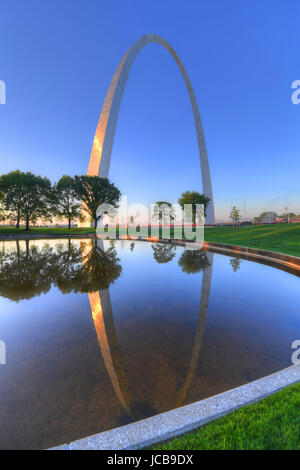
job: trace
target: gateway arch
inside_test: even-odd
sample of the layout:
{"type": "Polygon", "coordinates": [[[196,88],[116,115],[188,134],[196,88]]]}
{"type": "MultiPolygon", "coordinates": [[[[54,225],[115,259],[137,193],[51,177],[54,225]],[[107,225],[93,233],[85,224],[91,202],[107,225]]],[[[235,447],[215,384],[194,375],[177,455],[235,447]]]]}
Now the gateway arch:
{"type": "Polygon", "coordinates": [[[181,61],[176,53],[169,43],[159,36],[149,34],[143,36],[131,46],[122,59],[112,79],[104,102],[97,127],[90,158],[87,174],[91,176],[99,175],[101,177],[108,177],[112,150],[116,126],[121,102],[128,76],[137,55],[146,45],[153,43],[161,44],[171,55],[177,64],[180,70],[186,85],[192,107],[197,137],[201,168],[203,193],[210,198],[210,202],[207,211],[206,223],[211,224],[215,223],[214,205],[210,172],[206,145],[202,123],[194,91],[191,82],[181,61]]]}

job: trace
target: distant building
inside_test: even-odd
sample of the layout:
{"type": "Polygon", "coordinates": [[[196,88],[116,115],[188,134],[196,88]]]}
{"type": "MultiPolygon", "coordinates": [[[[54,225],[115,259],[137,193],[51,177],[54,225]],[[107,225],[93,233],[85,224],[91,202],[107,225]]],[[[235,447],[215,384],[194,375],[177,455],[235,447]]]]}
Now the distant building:
{"type": "Polygon", "coordinates": [[[244,226],[252,226],[253,225],[251,221],[244,221],[239,225],[244,226]]]}
{"type": "Polygon", "coordinates": [[[277,215],[275,212],[271,211],[266,211],[262,213],[259,216],[254,218],[253,221],[254,224],[273,224],[277,222],[277,215]]]}
{"type": "Polygon", "coordinates": [[[261,219],[261,223],[266,224],[270,224],[275,223],[276,219],[277,216],[275,212],[269,211],[268,212],[264,212],[260,217],[261,219]]]}
{"type": "Polygon", "coordinates": [[[300,223],[300,217],[297,217],[296,214],[292,213],[286,213],[288,214],[284,214],[278,217],[276,217],[276,222],[279,223],[300,223]]]}
{"type": "Polygon", "coordinates": [[[287,223],[288,221],[286,217],[276,217],[276,218],[275,222],[278,223],[287,223]]]}

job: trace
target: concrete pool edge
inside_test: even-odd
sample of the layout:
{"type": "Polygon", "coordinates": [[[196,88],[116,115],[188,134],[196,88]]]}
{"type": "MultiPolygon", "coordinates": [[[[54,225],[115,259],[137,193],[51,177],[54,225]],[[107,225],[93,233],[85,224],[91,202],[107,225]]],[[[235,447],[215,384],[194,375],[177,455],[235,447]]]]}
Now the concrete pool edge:
{"type": "MultiPolygon", "coordinates": [[[[128,240],[139,241],[145,241],[159,243],[171,243],[179,246],[183,246],[192,244],[197,247],[207,250],[211,250],[225,254],[232,254],[238,256],[243,256],[276,264],[280,266],[284,266],[289,269],[295,271],[300,271],[300,257],[263,249],[213,242],[206,241],[202,242],[174,239],[163,240],[139,237],[140,238],[127,237],[128,240]]],[[[95,233],[74,233],[69,234],[65,233],[59,234],[26,234],[22,234],[0,235],[0,241],[26,240],[29,239],[33,240],[60,239],[93,239],[98,237],[95,233]]],[[[123,238],[116,238],[116,240],[120,240],[123,238]]]]}
{"type": "MultiPolygon", "coordinates": [[[[184,416],[176,417],[176,412],[180,414],[181,408],[174,409],[168,412],[129,425],[121,428],[116,428],[106,432],[91,436],[61,447],[63,449],[89,448],[94,449],[132,449],[141,448],[163,440],[167,440],[171,438],[185,433],[235,410],[235,409],[260,400],[265,397],[278,391],[287,386],[300,381],[298,377],[294,382],[288,383],[266,394],[240,404],[238,400],[234,401],[232,397],[228,398],[226,393],[211,397],[207,400],[219,399],[227,401],[227,409],[220,411],[218,403],[215,403],[215,410],[211,410],[212,415],[206,416],[203,409],[205,402],[209,409],[211,409],[211,402],[207,404],[205,399],[187,406],[187,407],[201,404],[203,413],[194,410],[195,419],[191,416],[191,412],[184,407],[185,411],[190,417],[190,421],[184,416]],[[107,433],[112,433],[115,431],[122,434],[118,442],[114,436],[116,445],[122,445],[123,434],[125,433],[125,446],[121,447],[113,447],[109,446],[103,447],[103,440],[90,447],[90,440],[96,438],[98,439],[105,434],[104,439],[108,440],[107,433]],[[131,444],[127,438],[127,433],[131,435],[139,432],[139,437],[145,439],[131,444]],[[135,430],[134,426],[142,424],[146,421],[146,428],[139,431],[139,427],[135,430]],[[151,429],[157,425],[158,430],[154,429],[153,434],[151,429]],[[152,420],[148,425],[148,432],[147,429],[147,421],[152,420]],[[162,420],[155,424],[155,419],[162,420]],[[126,429],[133,427],[131,431],[126,429]],[[159,432],[162,428],[162,434],[159,432]],[[155,438],[158,432],[159,436],[155,438]],[[172,416],[167,414],[172,413],[172,416]]],[[[131,237],[131,240],[165,243],[173,243],[180,246],[198,250],[203,247],[206,251],[211,251],[229,256],[236,256],[267,264],[271,264],[275,268],[289,270],[293,270],[300,274],[300,259],[294,256],[263,250],[205,241],[203,245],[199,242],[189,242],[178,240],[165,240],[141,239],[137,240],[131,237]]],[[[94,238],[94,236],[82,236],[74,237],[73,235],[67,238],[78,238],[83,239],[94,238]]],[[[59,444],[66,439],[55,442],[59,444]]],[[[78,437],[85,435],[80,433],[78,437]]],[[[233,389],[232,392],[238,389],[233,389]]]]}
{"type": "Polygon", "coordinates": [[[213,242],[209,242],[205,241],[203,244],[203,249],[210,249],[214,251],[218,251],[224,254],[232,254],[238,256],[243,256],[276,264],[280,266],[284,266],[291,270],[300,271],[300,258],[295,256],[267,250],[263,249],[254,248],[246,247],[235,245],[225,244],[213,242]]]}
{"type": "Polygon", "coordinates": [[[289,386],[300,382],[300,364],[294,365],[275,373],[241,386],[211,397],[152,417],[90,436],[70,443],[55,447],[49,450],[137,450],[167,440],[198,428],[203,425],[230,413],[242,407],[259,401],[289,386]]]}

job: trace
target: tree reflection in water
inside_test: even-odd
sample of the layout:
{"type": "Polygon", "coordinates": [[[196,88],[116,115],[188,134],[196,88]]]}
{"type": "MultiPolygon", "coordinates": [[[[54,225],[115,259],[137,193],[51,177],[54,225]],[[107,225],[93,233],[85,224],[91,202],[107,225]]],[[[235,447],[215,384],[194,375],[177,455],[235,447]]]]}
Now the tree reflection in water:
{"type": "Polygon", "coordinates": [[[27,239],[25,243],[25,249],[21,249],[21,245],[18,239],[14,250],[5,250],[4,245],[0,253],[0,296],[18,302],[24,299],[29,299],[49,291],[52,285],[57,286],[63,294],[74,292],[88,293],[107,288],[120,276],[122,269],[115,249],[112,245],[106,252],[98,247],[96,239],[85,242],[81,242],[79,246],[69,240],[67,246],[61,243],[54,248],[45,242],[41,248],[31,243],[27,239]]]}
{"type": "Polygon", "coordinates": [[[237,272],[240,268],[240,264],[241,266],[242,260],[240,258],[236,257],[230,259],[230,263],[232,267],[234,272],[237,272]]]}
{"type": "Polygon", "coordinates": [[[41,294],[46,293],[50,290],[55,269],[53,257],[53,251],[48,244],[44,245],[43,253],[35,246],[30,247],[28,239],[25,244],[25,250],[20,249],[20,243],[17,239],[16,244],[16,249],[13,251],[6,251],[4,247],[0,254],[0,296],[18,302],[24,299],[29,299],[41,294]]]}
{"type": "Polygon", "coordinates": [[[175,256],[176,254],[176,247],[168,244],[162,244],[158,243],[156,244],[152,244],[153,254],[154,258],[157,262],[157,263],[161,264],[170,262],[175,256]]]}
{"type": "Polygon", "coordinates": [[[108,288],[120,275],[122,271],[122,267],[119,263],[120,260],[117,256],[117,252],[113,245],[105,251],[97,245],[97,240],[92,240],[88,242],[81,243],[80,248],[77,248],[78,254],[78,258],[81,260],[79,264],[75,263],[72,267],[72,274],[70,280],[66,284],[64,274],[57,281],[57,285],[63,293],[74,292],[89,293],[108,288]]]}
{"type": "Polygon", "coordinates": [[[185,250],[179,259],[178,264],[182,269],[182,271],[189,274],[193,273],[197,273],[209,267],[210,263],[208,259],[206,251],[202,249],[198,250],[185,250]]]}

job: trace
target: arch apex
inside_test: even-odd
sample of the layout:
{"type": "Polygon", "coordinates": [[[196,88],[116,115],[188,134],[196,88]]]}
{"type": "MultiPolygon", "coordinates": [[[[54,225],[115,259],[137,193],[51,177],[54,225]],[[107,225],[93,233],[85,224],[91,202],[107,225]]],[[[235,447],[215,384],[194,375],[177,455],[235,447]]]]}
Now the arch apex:
{"type": "Polygon", "coordinates": [[[206,224],[215,224],[215,219],[213,195],[210,171],[207,151],[202,122],[196,98],[191,82],[185,69],[178,55],[169,43],[160,36],[155,34],[145,34],[131,46],[123,57],[112,79],[104,101],[96,131],[91,153],[87,175],[98,175],[101,177],[108,177],[113,143],[119,111],[124,91],[129,74],[136,57],[143,47],[151,43],[156,43],[161,45],[168,51],[175,61],[181,72],[188,92],[194,119],[198,145],[198,149],[200,160],[203,193],[211,200],[207,209],[206,224]]]}

